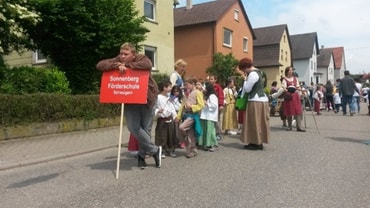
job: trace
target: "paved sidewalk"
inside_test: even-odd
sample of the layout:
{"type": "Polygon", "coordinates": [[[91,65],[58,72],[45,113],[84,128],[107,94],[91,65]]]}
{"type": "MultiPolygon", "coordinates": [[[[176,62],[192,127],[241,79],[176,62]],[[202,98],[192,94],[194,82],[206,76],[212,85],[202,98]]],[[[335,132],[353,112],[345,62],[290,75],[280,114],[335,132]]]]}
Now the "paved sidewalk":
{"type": "MultiPolygon", "coordinates": [[[[0,171],[3,170],[22,166],[40,163],[78,155],[101,150],[114,147],[117,147],[119,136],[119,126],[96,129],[59,134],[48,135],[26,138],[4,141],[0,142],[0,171]]],[[[122,144],[127,144],[129,136],[129,133],[126,126],[123,126],[122,140],[122,144]]]]}

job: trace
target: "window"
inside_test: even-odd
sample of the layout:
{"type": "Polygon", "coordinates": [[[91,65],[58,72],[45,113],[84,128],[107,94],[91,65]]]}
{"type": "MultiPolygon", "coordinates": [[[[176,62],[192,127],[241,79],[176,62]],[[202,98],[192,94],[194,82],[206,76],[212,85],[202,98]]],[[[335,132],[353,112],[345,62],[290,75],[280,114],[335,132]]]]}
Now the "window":
{"type": "Polygon", "coordinates": [[[280,57],[281,62],[283,59],[283,50],[281,48],[280,57]]]}
{"type": "Polygon", "coordinates": [[[288,59],[288,54],[286,50],[285,52],[285,61],[289,60],[288,59]]]}
{"type": "Polygon", "coordinates": [[[234,19],[237,21],[239,21],[239,10],[235,9],[234,12],[234,19]]]}
{"type": "Polygon", "coordinates": [[[47,62],[47,58],[42,54],[40,50],[35,50],[37,51],[34,51],[32,55],[33,61],[34,64],[38,64],[45,63],[47,62]]]}
{"type": "Polygon", "coordinates": [[[231,47],[232,45],[232,31],[228,30],[229,29],[224,29],[224,36],[223,45],[226,46],[231,47]]]}
{"type": "Polygon", "coordinates": [[[151,60],[152,64],[152,70],[156,70],[156,57],[157,49],[155,47],[145,46],[145,55],[151,60]]]}
{"type": "Polygon", "coordinates": [[[144,16],[148,19],[152,21],[155,21],[155,12],[156,4],[154,0],[145,0],[144,3],[144,16]]]}
{"type": "Polygon", "coordinates": [[[243,40],[243,50],[244,52],[248,52],[248,38],[244,37],[243,40]]]}

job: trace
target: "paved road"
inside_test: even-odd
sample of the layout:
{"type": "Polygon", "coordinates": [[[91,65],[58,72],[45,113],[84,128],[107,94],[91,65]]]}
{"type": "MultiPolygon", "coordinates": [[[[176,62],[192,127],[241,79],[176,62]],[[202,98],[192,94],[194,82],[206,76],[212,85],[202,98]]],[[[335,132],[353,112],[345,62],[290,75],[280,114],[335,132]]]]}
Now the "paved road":
{"type": "Polygon", "coordinates": [[[148,159],[148,169],[141,171],[136,167],[137,161],[123,152],[121,161],[120,178],[115,180],[117,148],[110,148],[99,151],[45,163],[0,171],[0,207],[169,207],[370,207],[370,146],[365,144],[370,139],[369,118],[363,110],[362,115],[344,116],[325,111],[322,116],[315,117],[320,130],[318,134],[311,112],[307,112],[307,133],[283,131],[279,117],[271,117],[271,143],[267,145],[264,151],[249,151],[242,148],[237,136],[229,136],[222,141],[218,152],[202,152],[195,158],[186,160],[184,150],[178,150],[179,157],[164,159],[162,169],[155,168],[153,159],[148,159]]]}

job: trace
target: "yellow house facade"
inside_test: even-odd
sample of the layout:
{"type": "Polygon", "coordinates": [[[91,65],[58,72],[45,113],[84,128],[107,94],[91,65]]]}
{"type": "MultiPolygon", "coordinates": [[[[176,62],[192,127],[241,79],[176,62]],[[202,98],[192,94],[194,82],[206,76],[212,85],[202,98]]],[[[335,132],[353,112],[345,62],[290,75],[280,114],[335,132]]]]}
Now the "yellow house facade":
{"type": "Polygon", "coordinates": [[[39,67],[48,66],[51,62],[47,60],[45,56],[38,51],[25,51],[24,53],[20,54],[16,53],[18,52],[13,52],[8,55],[4,56],[3,55],[4,62],[6,65],[14,67],[21,66],[30,66],[39,67]]]}
{"type": "Polygon", "coordinates": [[[135,0],[136,6],[140,15],[146,16],[147,20],[144,25],[149,31],[146,35],[146,40],[142,43],[144,52],[153,62],[153,71],[167,74],[171,73],[174,69],[174,32],[173,9],[173,5],[174,1],[138,0],[135,0]]]}
{"type": "Polygon", "coordinates": [[[285,76],[284,72],[286,67],[292,66],[292,53],[290,37],[287,25],[276,25],[272,26],[254,29],[256,36],[256,41],[254,41],[254,62],[255,66],[266,73],[267,77],[267,86],[269,89],[273,81],[277,81],[280,87],[280,79],[285,76]]]}
{"type": "MultiPolygon", "coordinates": [[[[146,35],[146,40],[142,44],[143,51],[140,52],[145,53],[153,62],[153,71],[168,74],[174,70],[174,35],[173,12],[173,1],[138,0],[135,0],[136,7],[139,12],[139,15],[146,16],[147,20],[144,25],[149,31],[146,35]]],[[[3,57],[5,64],[11,66],[46,66],[51,63],[38,51],[26,51],[25,53],[19,54],[15,52],[3,57]]]]}
{"type": "Polygon", "coordinates": [[[280,47],[279,58],[280,66],[278,66],[278,70],[274,70],[270,73],[271,79],[269,83],[271,84],[273,80],[274,81],[278,81],[278,85],[280,85],[280,81],[279,83],[280,78],[285,76],[284,72],[286,67],[291,66],[292,66],[292,60],[291,47],[289,41],[289,34],[288,36],[286,29],[283,33],[282,38],[281,36],[280,47]]]}

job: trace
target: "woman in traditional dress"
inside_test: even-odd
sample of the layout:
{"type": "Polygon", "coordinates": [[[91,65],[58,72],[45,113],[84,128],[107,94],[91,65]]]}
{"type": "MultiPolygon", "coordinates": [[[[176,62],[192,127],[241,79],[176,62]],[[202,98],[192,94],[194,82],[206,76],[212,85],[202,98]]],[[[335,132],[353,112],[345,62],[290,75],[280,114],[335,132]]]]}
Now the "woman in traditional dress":
{"type": "Polygon", "coordinates": [[[292,124],[293,116],[295,117],[297,129],[298,132],[305,132],[305,130],[303,130],[301,126],[302,116],[302,111],[303,113],[300,96],[300,91],[301,89],[299,83],[298,78],[294,76],[293,67],[290,66],[285,68],[285,76],[282,81],[282,88],[284,89],[284,93],[288,96],[284,96],[283,109],[284,107],[284,113],[287,117],[288,125],[287,131],[291,131],[292,129],[292,124]]]}
{"type": "Polygon", "coordinates": [[[250,150],[263,150],[263,143],[268,143],[270,138],[269,115],[269,101],[268,97],[265,93],[264,89],[266,85],[262,72],[258,69],[254,67],[252,62],[250,58],[245,58],[240,60],[239,65],[239,69],[244,71],[249,76],[241,75],[244,79],[243,87],[245,92],[249,95],[248,99],[248,103],[245,116],[245,120],[243,126],[241,136],[241,141],[244,145],[244,148],[250,150]]]}

